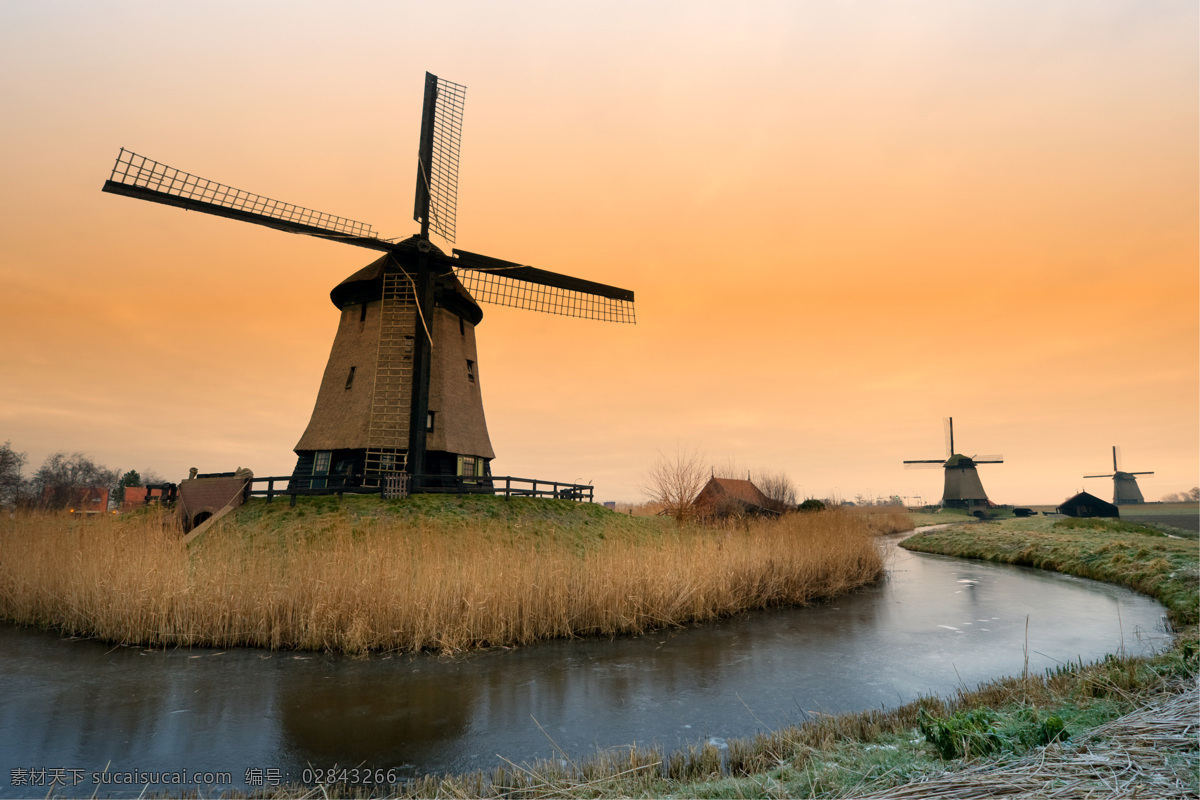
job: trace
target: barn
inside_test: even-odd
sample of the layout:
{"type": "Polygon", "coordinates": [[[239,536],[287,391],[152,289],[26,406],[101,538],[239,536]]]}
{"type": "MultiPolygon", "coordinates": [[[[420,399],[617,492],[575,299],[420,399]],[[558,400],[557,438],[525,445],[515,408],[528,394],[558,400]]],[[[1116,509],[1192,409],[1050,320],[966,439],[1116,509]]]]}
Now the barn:
{"type": "Polygon", "coordinates": [[[778,512],[770,507],[775,504],[756,486],[749,480],[718,478],[713,476],[692,502],[698,518],[719,519],[734,516],[752,515],[757,516],[778,516],[778,512]]]}
{"type": "Polygon", "coordinates": [[[1086,492],[1082,492],[1066,500],[1055,510],[1061,514],[1073,517],[1105,517],[1120,518],[1119,510],[1117,506],[1086,492]]]}

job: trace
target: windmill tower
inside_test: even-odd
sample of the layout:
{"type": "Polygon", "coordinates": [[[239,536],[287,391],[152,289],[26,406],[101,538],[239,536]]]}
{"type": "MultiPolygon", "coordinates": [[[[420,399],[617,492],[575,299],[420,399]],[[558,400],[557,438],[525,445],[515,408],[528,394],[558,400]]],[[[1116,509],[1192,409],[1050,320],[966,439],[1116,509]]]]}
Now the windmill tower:
{"type": "Polygon", "coordinates": [[[477,301],[609,322],[635,322],[632,291],[456,249],[448,255],[430,241],[430,230],[454,243],[458,164],[465,87],[426,74],[413,213],[421,232],[402,240],[377,238],[371,225],[280,202],[210,181],[122,149],[103,191],[367,248],[384,254],[334,287],[329,296],[341,316],[310,422],[294,449],[298,457],[293,480],[307,486],[321,486],[334,475],[342,482],[376,485],[390,475],[410,473],[412,492],[436,488],[455,476],[488,476],[493,455],[483,409],[474,330],[483,317],[477,301]]]}
{"type": "Polygon", "coordinates": [[[976,468],[978,464],[1003,463],[1003,455],[975,455],[968,457],[954,452],[953,420],[949,417],[944,419],[946,438],[946,458],[933,460],[908,460],[903,462],[906,469],[934,468],[941,466],[945,472],[945,480],[942,505],[947,507],[968,508],[977,505],[990,505],[976,468]]]}
{"type": "Polygon", "coordinates": [[[1113,473],[1102,475],[1088,475],[1083,478],[1112,478],[1114,483],[1113,505],[1122,505],[1137,504],[1145,502],[1135,476],[1155,474],[1151,471],[1147,472],[1127,472],[1121,471],[1119,466],[1120,448],[1114,445],[1112,449],[1113,461],[1113,473]]]}

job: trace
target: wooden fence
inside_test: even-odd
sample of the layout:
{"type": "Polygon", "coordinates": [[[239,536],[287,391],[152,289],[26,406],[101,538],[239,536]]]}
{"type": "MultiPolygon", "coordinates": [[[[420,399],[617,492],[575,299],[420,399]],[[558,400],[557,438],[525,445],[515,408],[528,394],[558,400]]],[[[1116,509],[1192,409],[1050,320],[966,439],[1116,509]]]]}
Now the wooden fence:
{"type": "MultiPolygon", "coordinates": [[[[506,497],[532,497],[573,500],[579,502],[593,502],[593,486],[507,476],[493,476],[473,477],[434,475],[421,475],[417,493],[470,494],[489,494],[506,497]]],[[[296,478],[290,475],[286,476],[254,477],[251,482],[249,496],[265,497],[269,503],[277,497],[288,496],[290,505],[294,505],[298,496],[361,494],[372,494],[387,498],[405,497],[409,494],[413,477],[405,472],[381,480],[379,486],[367,486],[355,485],[357,478],[333,475],[296,478]],[[303,487],[298,484],[316,482],[324,485],[303,487]]]]}

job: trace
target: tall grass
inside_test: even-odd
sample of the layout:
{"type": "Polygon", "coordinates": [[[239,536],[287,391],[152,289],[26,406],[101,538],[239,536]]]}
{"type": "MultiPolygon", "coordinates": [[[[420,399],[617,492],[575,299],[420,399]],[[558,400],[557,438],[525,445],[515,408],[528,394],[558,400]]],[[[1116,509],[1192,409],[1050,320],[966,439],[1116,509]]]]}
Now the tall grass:
{"type": "Polygon", "coordinates": [[[906,507],[898,505],[852,506],[849,511],[861,517],[871,532],[882,535],[912,530],[914,527],[914,522],[910,513],[906,507]]]}
{"type": "Polygon", "coordinates": [[[350,514],[336,508],[322,513],[275,515],[240,514],[189,549],[183,546],[179,530],[163,518],[150,515],[89,520],[32,516],[0,521],[0,617],[118,642],[158,645],[249,646],[355,652],[374,650],[460,650],[477,646],[526,644],[543,638],[637,633],[663,626],[709,620],[754,608],[805,603],[838,594],[881,577],[884,568],[865,523],[856,515],[834,511],[721,530],[691,527],[633,525],[628,516],[612,515],[574,530],[478,516],[455,522],[350,514]]]}

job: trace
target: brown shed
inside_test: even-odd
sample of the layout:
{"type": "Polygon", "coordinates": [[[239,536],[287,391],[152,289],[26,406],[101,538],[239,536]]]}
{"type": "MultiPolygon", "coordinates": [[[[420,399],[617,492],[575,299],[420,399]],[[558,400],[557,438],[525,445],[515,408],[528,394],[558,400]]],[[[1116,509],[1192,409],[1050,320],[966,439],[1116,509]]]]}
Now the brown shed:
{"type": "Polygon", "coordinates": [[[701,490],[692,502],[698,516],[702,518],[721,518],[744,515],[756,515],[777,516],[779,512],[772,509],[773,502],[749,480],[718,478],[714,476],[701,490]]]}

